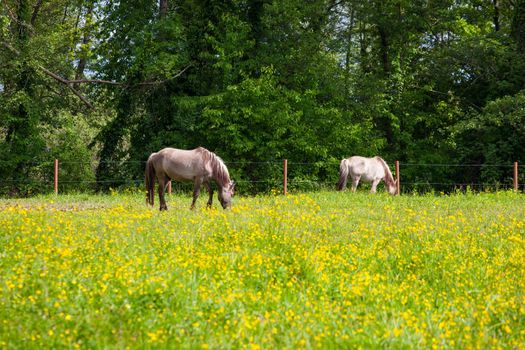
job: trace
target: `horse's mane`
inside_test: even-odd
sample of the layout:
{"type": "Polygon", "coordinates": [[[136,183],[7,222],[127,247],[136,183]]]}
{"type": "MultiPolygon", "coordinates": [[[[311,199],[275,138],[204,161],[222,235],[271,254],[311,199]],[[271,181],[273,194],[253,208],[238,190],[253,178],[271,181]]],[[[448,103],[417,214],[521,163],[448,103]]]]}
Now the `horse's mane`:
{"type": "Polygon", "coordinates": [[[380,157],[378,156],[374,157],[380,162],[384,169],[385,173],[385,180],[384,178],[385,183],[389,186],[395,186],[395,181],[391,172],[388,166],[384,160],[380,157]]]}
{"type": "Polygon", "coordinates": [[[203,160],[207,163],[209,162],[212,169],[212,175],[215,180],[222,186],[226,186],[230,183],[230,179],[228,170],[222,159],[214,153],[202,147],[198,147],[197,152],[201,153],[203,160]]]}

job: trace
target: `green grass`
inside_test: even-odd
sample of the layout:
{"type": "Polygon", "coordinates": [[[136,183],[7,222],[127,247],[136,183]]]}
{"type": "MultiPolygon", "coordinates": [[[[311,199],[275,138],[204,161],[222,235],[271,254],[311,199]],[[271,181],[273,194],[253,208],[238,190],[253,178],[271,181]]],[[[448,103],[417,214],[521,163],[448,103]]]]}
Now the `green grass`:
{"type": "Polygon", "coordinates": [[[282,196],[235,197],[231,211],[219,209],[216,197],[213,209],[205,209],[205,198],[199,199],[197,210],[189,211],[190,196],[168,196],[168,212],[145,206],[144,194],[46,196],[22,200],[0,199],[0,348],[38,349],[47,348],[133,349],[138,348],[247,349],[296,348],[328,349],[333,348],[395,349],[416,348],[524,348],[525,340],[525,196],[511,192],[441,196],[389,196],[384,194],[320,192],[282,196]]]}

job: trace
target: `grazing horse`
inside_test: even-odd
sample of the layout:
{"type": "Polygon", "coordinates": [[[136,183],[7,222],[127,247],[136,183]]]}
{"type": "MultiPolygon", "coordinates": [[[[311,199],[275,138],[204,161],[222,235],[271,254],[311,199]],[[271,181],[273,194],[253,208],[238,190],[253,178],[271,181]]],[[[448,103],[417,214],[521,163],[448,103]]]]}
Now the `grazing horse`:
{"type": "Polygon", "coordinates": [[[195,209],[195,204],[200,192],[201,187],[204,183],[210,195],[206,206],[211,207],[213,194],[213,190],[209,182],[211,178],[218,184],[218,198],[224,210],[231,205],[231,198],[234,193],[234,182],[230,180],[228,169],[220,157],[202,147],[191,150],[183,150],[172,148],[165,148],[156,153],[152,153],[147,160],[145,172],[145,182],[147,193],[147,203],[154,206],[154,185],[156,176],[159,185],[158,194],[159,192],[160,210],[168,210],[164,196],[166,188],[170,180],[181,181],[194,181],[193,200],[191,205],[191,209],[195,209]]]}
{"type": "Polygon", "coordinates": [[[352,192],[355,192],[356,189],[360,180],[372,183],[371,192],[375,194],[377,185],[381,180],[385,181],[386,188],[389,193],[393,195],[397,193],[397,185],[388,166],[384,160],[377,156],[372,158],[368,158],[359,156],[353,156],[346,159],[343,159],[340,164],[340,178],[337,186],[337,190],[342,191],[346,186],[348,175],[350,175],[352,179],[352,192]]]}

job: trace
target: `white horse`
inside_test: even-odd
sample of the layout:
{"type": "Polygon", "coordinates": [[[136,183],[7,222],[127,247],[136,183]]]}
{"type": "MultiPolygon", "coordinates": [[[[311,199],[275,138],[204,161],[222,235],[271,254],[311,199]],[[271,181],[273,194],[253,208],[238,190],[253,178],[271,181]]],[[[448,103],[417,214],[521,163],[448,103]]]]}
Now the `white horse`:
{"type": "Polygon", "coordinates": [[[356,189],[360,180],[372,183],[371,192],[375,194],[378,183],[383,179],[385,182],[386,188],[389,193],[393,195],[397,193],[397,185],[388,166],[384,160],[378,156],[372,158],[368,158],[359,156],[353,156],[346,159],[343,159],[340,164],[340,177],[337,186],[337,190],[341,191],[346,187],[348,175],[352,176],[352,192],[355,192],[356,189]]]}

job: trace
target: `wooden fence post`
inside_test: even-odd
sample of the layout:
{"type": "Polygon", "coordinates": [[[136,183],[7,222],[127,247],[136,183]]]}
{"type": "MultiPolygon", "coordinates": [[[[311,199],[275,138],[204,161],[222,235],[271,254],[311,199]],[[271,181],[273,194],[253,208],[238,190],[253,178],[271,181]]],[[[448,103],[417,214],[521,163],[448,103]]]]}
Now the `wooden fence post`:
{"type": "Polygon", "coordinates": [[[58,195],[58,159],[55,159],[54,162],[54,189],[55,195],[58,195]]]}
{"type": "Polygon", "coordinates": [[[514,162],[513,177],[514,189],[517,193],[519,185],[518,182],[518,162],[514,162]]]}
{"type": "Polygon", "coordinates": [[[400,195],[400,170],[399,162],[397,159],[395,162],[396,180],[396,194],[399,195],[400,195]]]}
{"type": "Polygon", "coordinates": [[[284,195],[287,195],[287,159],[284,159],[283,162],[283,191],[284,195]]]}

